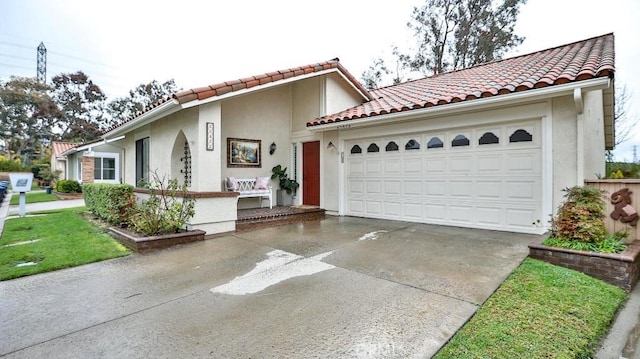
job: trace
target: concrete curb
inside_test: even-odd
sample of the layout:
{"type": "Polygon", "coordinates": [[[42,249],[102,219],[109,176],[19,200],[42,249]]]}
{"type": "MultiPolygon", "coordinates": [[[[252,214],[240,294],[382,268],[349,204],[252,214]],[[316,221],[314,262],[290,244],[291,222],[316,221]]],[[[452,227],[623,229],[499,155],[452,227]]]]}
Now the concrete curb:
{"type": "Polygon", "coordinates": [[[9,212],[10,202],[12,196],[12,192],[10,191],[9,191],[0,205],[0,236],[2,236],[4,225],[5,220],[8,215],[9,212]]]}
{"type": "Polygon", "coordinates": [[[640,347],[638,349],[640,333],[640,328],[638,328],[638,324],[640,317],[640,285],[638,285],[632,290],[628,301],[623,309],[618,314],[606,338],[594,358],[603,359],[633,359],[640,358],[640,347]]]}

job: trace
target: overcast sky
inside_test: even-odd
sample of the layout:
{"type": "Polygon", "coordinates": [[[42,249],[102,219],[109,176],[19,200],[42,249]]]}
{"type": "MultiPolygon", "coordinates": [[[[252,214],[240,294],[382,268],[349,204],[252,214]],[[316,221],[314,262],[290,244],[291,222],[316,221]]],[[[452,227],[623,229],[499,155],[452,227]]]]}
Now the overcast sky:
{"type": "MultiPolygon", "coordinates": [[[[424,2],[419,0],[374,1],[362,0],[287,1],[283,0],[207,1],[68,0],[0,0],[0,78],[6,80],[10,76],[36,76],[36,47],[43,41],[47,49],[47,80],[56,74],[83,70],[112,98],[126,95],[127,91],[142,83],[175,79],[178,86],[187,89],[286,68],[319,62],[339,57],[343,65],[358,79],[374,58],[386,55],[392,45],[405,46],[411,43],[411,34],[406,27],[412,8],[424,2]]],[[[509,56],[528,53],[612,32],[616,38],[616,84],[626,84],[633,94],[631,111],[640,117],[640,19],[640,0],[530,0],[522,7],[516,30],[517,34],[526,38],[523,44],[509,56]]],[[[640,126],[634,137],[615,150],[616,160],[632,160],[632,145],[640,145],[640,126]]]]}

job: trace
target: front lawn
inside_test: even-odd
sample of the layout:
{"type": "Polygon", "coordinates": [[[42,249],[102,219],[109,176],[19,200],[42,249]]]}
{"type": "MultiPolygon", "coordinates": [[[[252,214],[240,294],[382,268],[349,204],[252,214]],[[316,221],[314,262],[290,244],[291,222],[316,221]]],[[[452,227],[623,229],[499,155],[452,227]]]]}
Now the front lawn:
{"type": "MultiPolygon", "coordinates": [[[[26,195],[26,204],[41,202],[57,201],[59,199],[55,195],[51,194],[47,194],[46,192],[27,192],[26,195]]],[[[13,193],[10,201],[10,205],[18,205],[19,201],[20,193],[13,193]]]]}
{"type": "Polygon", "coordinates": [[[623,290],[578,272],[531,259],[526,259],[484,304],[469,321],[434,358],[591,358],[596,350],[600,340],[607,332],[619,307],[626,301],[627,295],[623,290]]]}
{"type": "Polygon", "coordinates": [[[50,212],[39,216],[7,219],[0,242],[0,280],[5,280],[45,272],[128,255],[130,251],[113,239],[100,228],[83,218],[82,212],[87,210],[83,207],[50,212]]]}

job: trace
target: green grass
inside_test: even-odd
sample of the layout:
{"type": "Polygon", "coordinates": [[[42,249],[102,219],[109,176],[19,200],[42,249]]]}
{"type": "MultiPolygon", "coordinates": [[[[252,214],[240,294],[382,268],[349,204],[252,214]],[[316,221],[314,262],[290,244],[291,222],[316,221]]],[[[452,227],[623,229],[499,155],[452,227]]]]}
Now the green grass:
{"type": "MultiPolygon", "coordinates": [[[[51,194],[47,194],[46,192],[27,192],[26,195],[26,204],[32,203],[45,202],[53,201],[57,201],[59,199],[55,195],[51,194]]],[[[14,193],[11,198],[10,205],[19,205],[19,197],[20,197],[19,193],[14,193]]]]}
{"type": "Polygon", "coordinates": [[[6,220],[3,234],[0,240],[0,280],[4,280],[76,266],[84,264],[128,255],[131,252],[99,228],[84,218],[81,213],[86,210],[84,207],[53,211],[40,216],[10,219],[6,220]],[[34,240],[39,241],[29,244],[10,246],[5,245],[34,240]],[[18,263],[35,262],[36,265],[17,267],[18,263]]]}
{"type": "Polygon", "coordinates": [[[526,259],[475,314],[471,319],[434,358],[591,358],[601,339],[606,334],[618,308],[626,301],[627,295],[623,290],[578,272],[531,259],[526,259]]]}

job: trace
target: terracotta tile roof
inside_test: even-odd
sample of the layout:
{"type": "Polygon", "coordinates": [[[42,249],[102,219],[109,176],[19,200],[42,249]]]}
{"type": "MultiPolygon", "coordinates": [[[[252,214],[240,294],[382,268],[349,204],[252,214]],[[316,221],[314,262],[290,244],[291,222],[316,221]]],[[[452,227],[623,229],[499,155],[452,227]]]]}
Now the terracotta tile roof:
{"type": "Polygon", "coordinates": [[[62,157],[62,153],[70,149],[79,145],[81,145],[79,143],[63,142],[56,141],[52,141],[51,146],[52,144],[52,155],[54,158],[58,158],[62,157]]]}
{"type": "Polygon", "coordinates": [[[113,126],[105,131],[105,133],[133,120],[143,114],[157,107],[166,102],[173,100],[177,100],[179,104],[182,104],[197,100],[202,100],[216,96],[220,96],[232,92],[276,82],[290,78],[331,69],[337,69],[366,97],[370,100],[374,99],[366,88],[363,87],[340,63],[338,57],[327,61],[286,69],[220,83],[208,86],[191,89],[179,92],[158,102],[129,118],[113,126]]]}
{"type": "Polygon", "coordinates": [[[607,34],[601,36],[517,57],[495,61],[469,68],[436,75],[421,79],[370,91],[376,99],[338,113],[321,117],[307,123],[308,127],[337,122],[377,116],[396,112],[407,111],[523,91],[601,77],[613,77],[615,71],[614,62],[614,34],[607,34]]]}

